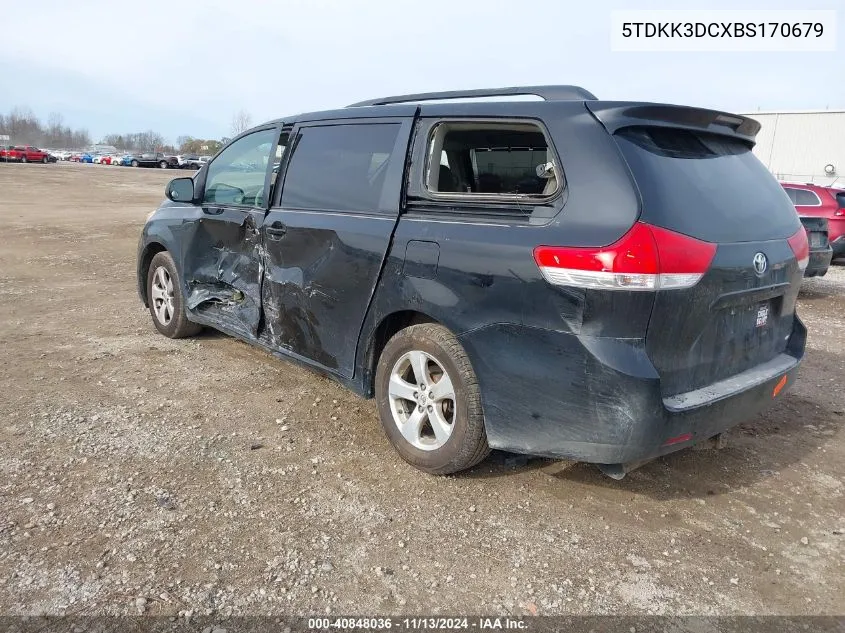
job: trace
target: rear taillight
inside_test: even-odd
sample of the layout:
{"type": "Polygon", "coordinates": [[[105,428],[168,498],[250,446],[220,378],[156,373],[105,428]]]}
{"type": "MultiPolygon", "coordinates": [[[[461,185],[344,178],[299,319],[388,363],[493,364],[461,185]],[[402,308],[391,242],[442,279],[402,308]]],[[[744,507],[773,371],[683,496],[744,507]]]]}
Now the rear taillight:
{"type": "Polygon", "coordinates": [[[716,245],[638,221],[624,236],[609,246],[597,248],[540,246],[534,250],[534,258],[544,277],[550,284],[595,289],[646,290],[689,288],[696,284],[708,269],[716,251],[716,245]]]}
{"type": "Polygon", "coordinates": [[[834,212],[833,216],[840,217],[845,216],[845,209],[839,209],[835,211],[834,212]]]}
{"type": "Polygon", "coordinates": [[[803,271],[807,266],[809,262],[809,245],[807,235],[807,233],[803,227],[787,240],[798,262],[799,268],[803,271]]]}

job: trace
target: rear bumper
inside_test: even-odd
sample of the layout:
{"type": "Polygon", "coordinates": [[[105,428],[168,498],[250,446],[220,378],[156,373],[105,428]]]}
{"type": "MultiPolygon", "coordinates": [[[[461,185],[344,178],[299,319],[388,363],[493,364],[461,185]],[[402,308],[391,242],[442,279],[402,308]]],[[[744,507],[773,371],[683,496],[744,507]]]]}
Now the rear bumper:
{"type": "MultiPolygon", "coordinates": [[[[833,251],[831,245],[823,249],[814,250],[810,250],[809,263],[804,273],[804,277],[822,276],[826,274],[833,256],[833,251]]],[[[845,240],[843,240],[843,252],[845,252],[845,240]]]]}
{"type": "Polygon", "coordinates": [[[515,452],[603,464],[620,464],[653,458],[703,441],[749,419],[781,398],[794,381],[804,350],[807,330],[796,316],[786,352],[772,362],[708,387],[670,398],[661,397],[659,376],[648,358],[641,340],[587,337],[547,330],[502,324],[475,330],[460,337],[473,363],[480,386],[488,440],[491,447],[515,452]]]}

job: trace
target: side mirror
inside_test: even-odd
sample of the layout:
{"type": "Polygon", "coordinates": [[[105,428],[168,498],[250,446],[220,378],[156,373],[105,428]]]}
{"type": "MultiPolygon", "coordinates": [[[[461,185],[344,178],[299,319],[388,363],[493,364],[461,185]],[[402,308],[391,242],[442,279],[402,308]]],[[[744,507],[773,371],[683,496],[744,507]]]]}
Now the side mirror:
{"type": "Polygon", "coordinates": [[[168,184],[165,191],[166,197],[171,200],[177,202],[193,202],[194,198],[194,182],[192,178],[188,177],[182,177],[171,180],[168,184]]]}

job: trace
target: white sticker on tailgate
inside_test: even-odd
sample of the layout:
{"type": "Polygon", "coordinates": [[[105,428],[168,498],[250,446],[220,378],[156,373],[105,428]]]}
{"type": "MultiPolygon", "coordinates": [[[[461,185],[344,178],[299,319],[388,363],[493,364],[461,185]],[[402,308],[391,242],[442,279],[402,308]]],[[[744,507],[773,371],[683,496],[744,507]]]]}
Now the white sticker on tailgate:
{"type": "Polygon", "coordinates": [[[768,320],[769,309],[769,305],[762,305],[758,307],[756,322],[756,327],[762,327],[766,325],[768,320]]]}

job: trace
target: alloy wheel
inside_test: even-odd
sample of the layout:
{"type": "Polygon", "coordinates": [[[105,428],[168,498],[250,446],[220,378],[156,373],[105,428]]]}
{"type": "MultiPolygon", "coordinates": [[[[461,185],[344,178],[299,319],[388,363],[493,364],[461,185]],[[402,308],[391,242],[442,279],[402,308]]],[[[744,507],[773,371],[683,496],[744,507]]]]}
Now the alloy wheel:
{"type": "Polygon", "coordinates": [[[157,319],[162,325],[167,326],[171,321],[174,315],[174,287],[172,279],[167,269],[163,266],[159,266],[154,273],[151,289],[151,297],[153,304],[153,308],[157,319]]]}
{"type": "Polygon", "coordinates": [[[455,390],[452,381],[443,364],[426,352],[414,350],[401,355],[391,370],[388,388],[388,393],[393,419],[404,439],[417,449],[428,451],[439,449],[448,441],[454,428],[456,407],[455,390]]]}

